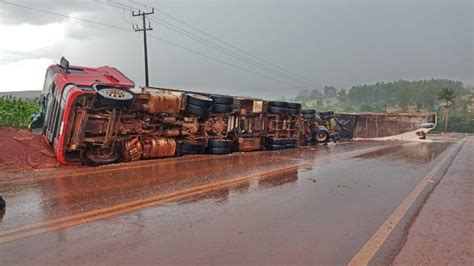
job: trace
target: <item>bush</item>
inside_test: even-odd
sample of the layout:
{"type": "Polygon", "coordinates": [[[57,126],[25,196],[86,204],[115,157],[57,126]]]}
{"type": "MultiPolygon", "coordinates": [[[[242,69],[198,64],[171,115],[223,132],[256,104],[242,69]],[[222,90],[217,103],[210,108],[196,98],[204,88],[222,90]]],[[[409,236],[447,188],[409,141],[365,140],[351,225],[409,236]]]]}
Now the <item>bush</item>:
{"type": "Polygon", "coordinates": [[[37,100],[27,100],[10,96],[2,96],[0,99],[0,126],[8,127],[25,128],[27,127],[31,119],[31,116],[38,111],[39,107],[37,100]]]}
{"type": "MultiPolygon", "coordinates": [[[[474,133],[474,113],[461,112],[457,111],[450,111],[449,114],[448,127],[447,131],[449,132],[470,133],[474,133]]],[[[438,125],[437,129],[440,131],[445,131],[445,122],[442,114],[438,114],[438,125]]]]}
{"type": "Polygon", "coordinates": [[[470,113],[450,112],[449,116],[448,125],[448,131],[452,132],[473,133],[474,133],[474,114],[470,113]]]}

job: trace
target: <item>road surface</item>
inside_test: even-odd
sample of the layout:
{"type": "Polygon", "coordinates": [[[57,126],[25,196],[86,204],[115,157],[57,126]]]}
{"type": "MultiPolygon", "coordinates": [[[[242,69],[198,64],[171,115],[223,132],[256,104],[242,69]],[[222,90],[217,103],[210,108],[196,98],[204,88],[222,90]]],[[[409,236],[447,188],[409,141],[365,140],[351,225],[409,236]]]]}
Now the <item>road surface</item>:
{"type": "MultiPolygon", "coordinates": [[[[0,265],[21,264],[222,264],[345,264],[351,261],[420,183],[429,177],[434,179],[433,169],[443,170],[442,166],[459,151],[460,143],[420,142],[361,141],[351,143],[269,152],[239,153],[226,156],[197,156],[140,162],[95,168],[35,172],[16,179],[5,178],[0,183],[0,193],[7,201],[7,210],[0,214],[0,265]]],[[[390,259],[392,247],[383,258],[385,262],[390,259]]]]}

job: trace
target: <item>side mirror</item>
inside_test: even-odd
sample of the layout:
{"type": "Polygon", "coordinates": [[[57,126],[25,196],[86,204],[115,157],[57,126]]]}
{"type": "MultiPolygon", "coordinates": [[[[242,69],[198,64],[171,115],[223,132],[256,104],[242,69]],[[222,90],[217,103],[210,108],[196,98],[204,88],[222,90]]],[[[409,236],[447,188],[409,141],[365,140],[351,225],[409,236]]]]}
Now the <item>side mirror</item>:
{"type": "Polygon", "coordinates": [[[62,57],[60,61],[60,66],[67,72],[68,72],[69,66],[69,61],[64,57],[62,57]]]}

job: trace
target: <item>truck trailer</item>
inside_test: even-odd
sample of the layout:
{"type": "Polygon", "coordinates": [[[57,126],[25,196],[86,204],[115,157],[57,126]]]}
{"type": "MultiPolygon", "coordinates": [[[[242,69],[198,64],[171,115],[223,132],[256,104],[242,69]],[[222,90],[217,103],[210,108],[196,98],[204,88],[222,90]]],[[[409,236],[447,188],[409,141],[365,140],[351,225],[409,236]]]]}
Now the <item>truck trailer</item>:
{"type": "Polygon", "coordinates": [[[329,116],[324,119],[313,110],[302,110],[301,104],[279,101],[267,101],[262,99],[204,93],[166,88],[150,87],[141,87],[139,91],[132,90],[136,84],[117,69],[106,66],[95,68],[75,66],[70,66],[68,61],[62,57],[60,64],[52,65],[47,69],[43,88],[39,102],[40,110],[33,118],[30,124],[31,129],[40,133],[53,148],[58,161],[63,164],[76,163],[84,163],[95,166],[112,163],[179,156],[190,154],[228,154],[236,151],[275,150],[294,148],[303,145],[310,145],[329,142],[329,116]]]}

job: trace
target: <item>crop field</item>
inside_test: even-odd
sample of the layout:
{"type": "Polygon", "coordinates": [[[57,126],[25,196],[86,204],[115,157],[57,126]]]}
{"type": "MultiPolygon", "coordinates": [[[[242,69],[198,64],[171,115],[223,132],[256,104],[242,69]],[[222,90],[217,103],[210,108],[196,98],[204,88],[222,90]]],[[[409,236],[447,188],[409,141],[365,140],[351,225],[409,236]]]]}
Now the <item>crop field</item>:
{"type": "Polygon", "coordinates": [[[33,114],[38,111],[39,107],[36,99],[32,100],[17,98],[10,96],[2,96],[0,99],[0,126],[5,127],[26,128],[28,125],[33,114]]]}

